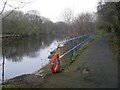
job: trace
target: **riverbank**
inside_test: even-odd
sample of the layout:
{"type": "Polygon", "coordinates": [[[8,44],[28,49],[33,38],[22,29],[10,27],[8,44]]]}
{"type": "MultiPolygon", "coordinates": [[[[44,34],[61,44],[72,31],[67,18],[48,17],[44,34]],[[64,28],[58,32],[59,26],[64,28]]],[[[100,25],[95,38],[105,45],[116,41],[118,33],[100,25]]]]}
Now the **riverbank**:
{"type": "MultiPolygon", "coordinates": [[[[26,74],[13,78],[8,80],[3,84],[3,88],[34,88],[38,87],[45,81],[50,77],[53,76],[53,75],[50,70],[50,65],[51,65],[49,62],[48,64],[44,66],[44,67],[37,71],[31,74],[26,74]]],[[[61,68],[59,72],[61,73],[64,72],[65,68],[69,67],[70,65],[68,61],[66,60],[65,62],[63,59],[61,63],[65,63],[61,65],[61,68]]],[[[75,55],[73,57],[74,61],[77,57],[77,56],[83,53],[85,49],[86,49],[91,45],[89,44],[85,46],[80,50],[82,51],[80,51],[75,55]]]]}
{"type": "Polygon", "coordinates": [[[39,86],[41,88],[118,88],[118,60],[113,58],[113,54],[109,47],[108,41],[111,36],[111,34],[105,34],[104,36],[98,39],[94,42],[91,44],[90,48],[89,48],[82,53],[82,55],[79,55],[73,64],[68,67],[61,73],[56,74],[52,76],[39,86]]]}
{"type": "MultiPolygon", "coordinates": [[[[43,84],[41,83],[47,82],[45,81],[50,79],[48,78],[59,76],[59,74],[62,75],[60,74],[64,72],[66,72],[66,68],[72,67],[72,66],[74,63],[70,65],[69,64],[68,60],[67,59],[65,63],[65,60],[61,60],[64,61],[64,64],[60,64],[62,65],[61,68],[61,73],[59,73],[55,74],[56,75],[51,74],[50,68],[50,64],[48,64],[44,67],[36,72],[32,74],[22,75],[9,80],[4,83],[3,88],[31,88],[29,87],[34,88],[39,87],[43,84]],[[32,86],[31,84],[32,82],[32,86]]],[[[82,54],[85,50],[86,49],[92,45],[88,44],[86,46],[81,49],[78,53],[74,55],[73,59],[75,62],[76,64],[76,60],[78,56],[82,55],[82,54]]],[[[95,39],[96,41],[99,37],[100,39],[101,33],[100,35],[96,35],[95,39]]],[[[84,70],[86,71],[82,71],[86,73],[88,71],[84,70]]],[[[72,70],[73,70],[73,68],[69,69],[72,70]]]]}

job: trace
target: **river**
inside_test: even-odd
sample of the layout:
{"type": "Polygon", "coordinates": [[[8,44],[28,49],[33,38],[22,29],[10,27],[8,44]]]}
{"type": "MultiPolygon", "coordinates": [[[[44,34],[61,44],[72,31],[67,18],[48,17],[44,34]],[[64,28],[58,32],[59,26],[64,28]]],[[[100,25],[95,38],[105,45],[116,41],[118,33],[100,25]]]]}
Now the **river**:
{"type": "MultiPolygon", "coordinates": [[[[3,39],[3,43],[5,43],[5,41],[8,41],[6,42],[8,43],[3,45],[3,51],[5,60],[4,63],[4,78],[5,80],[24,74],[33,73],[41,68],[46,64],[49,62],[48,56],[50,55],[50,52],[54,50],[57,46],[57,41],[61,40],[63,39],[56,38],[53,36],[49,35],[45,36],[47,35],[42,35],[38,37],[28,37],[30,38],[26,37],[18,38],[12,40],[10,39],[9,41],[9,39],[4,41],[3,39]]],[[[3,56],[0,56],[0,60],[2,64],[3,61],[3,56]]]]}

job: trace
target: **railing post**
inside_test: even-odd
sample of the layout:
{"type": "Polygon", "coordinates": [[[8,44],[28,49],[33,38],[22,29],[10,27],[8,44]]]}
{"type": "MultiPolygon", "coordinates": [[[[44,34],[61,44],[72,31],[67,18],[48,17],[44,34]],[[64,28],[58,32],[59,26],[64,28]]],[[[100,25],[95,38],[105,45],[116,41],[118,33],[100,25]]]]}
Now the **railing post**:
{"type": "MultiPolygon", "coordinates": [[[[86,33],[85,39],[87,40],[87,35],[86,33]]],[[[87,41],[86,42],[87,44],[87,41]]]]}
{"type": "Polygon", "coordinates": [[[86,35],[86,41],[87,39],[87,33],[86,35]]]}
{"type": "MultiPolygon", "coordinates": [[[[79,43],[83,42],[82,41],[82,37],[79,37],[79,43]]],[[[80,47],[81,47],[81,46],[80,45],[80,47]]]]}
{"type": "Polygon", "coordinates": [[[88,37],[89,34],[86,35],[87,43],[89,40],[89,35],[88,37]]]}
{"type": "Polygon", "coordinates": [[[88,40],[90,40],[90,33],[88,33],[88,40]]]}
{"type": "MultiPolygon", "coordinates": [[[[72,62],[73,50],[70,52],[70,65],[72,62]]],[[[70,42],[70,51],[72,48],[72,40],[70,40],[69,44],[70,42]]]]}
{"type": "Polygon", "coordinates": [[[81,41],[81,37],[79,37],[78,40],[79,44],[81,41]]]}
{"type": "Polygon", "coordinates": [[[93,33],[90,33],[90,40],[94,39],[93,38],[93,33]]]}
{"type": "MultiPolygon", "coordinates": [[[[85,42],[84,41],[84,36],[82,36],[82,42],[85,42]]],[[[83,43],[83,44],[84,44],[85,43],[83,43]]]]}
{"type": "Polygon", "coordinates": [[[94,33],[92,33],[92,40],[94,37],[94,33]]]}
{"type": "MultiPolygon", "coordinates": [[[[76,47],[78,44],[78,36],[76,39],[76,47]]],[[[78,52],[78,46],[76,49],[76,52],[78,52]]]]}

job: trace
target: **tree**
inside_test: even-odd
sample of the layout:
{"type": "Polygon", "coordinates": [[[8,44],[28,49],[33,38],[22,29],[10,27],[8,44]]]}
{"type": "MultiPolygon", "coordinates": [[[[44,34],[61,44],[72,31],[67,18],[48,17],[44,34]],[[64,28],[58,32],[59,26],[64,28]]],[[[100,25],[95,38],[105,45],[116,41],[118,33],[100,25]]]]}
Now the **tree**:
{"type": "Polygon", "coordinates": [[[5,16],[1,18],[3,19],[7,17],[7,16],[11,14],[14,10],[22,8],[27,4],[30,3],[34,2],[32,1],[28,0],[30,1],[20,0],[16,0],[12,1],[12,0],[11,1],[7,0],[2,0],[3,6],[0,11],[0,17],[2,15],[5,10],[6,6],[9,6],[11,8],[11,12],[10,12],[5,16]],[[9,2],[13,2],[18,3],[17,6],[15,6],[9,2]]]}
{"type": "Polygon", "coordinates": [[[96,31],[95,30],[95,24],[96,20],[95,19],[95,15],[94,14],[86,13],[81,13],[83,14],[79,14],[74,21],[73,24],[75,30],[75,34],[76,36],[90,32],[96,31]]]}
{"type": "Polygon", "coordinates": [[[64,8],[64,11],[62,15],[63,20],[66,24],[66,27],[64,32],[63,32],[66,36],[71,38],[74,37],[73,29],[72,26],[72,22],[74,18],[73,12],[70,8],[66,8],[65,10],[64,8]]]}
{"type": "Polygon", "coordinates": [[[104,28],[108,31],[113,31],[117,33],[118,33],[119,27],[119,23],[118,25],[119,21],[118,23],[119,19],[118,21],[119,16],[120,4],[120,2],[101,2],[103,1],[99,2],[97,10],[98,18],[98,25],[100,28],[104,28]]]}
{"type": "Polygon", "coordinates": [[[63,19],[66,24],[66,28],[64,32],[66,35],[72,38],[73,37],[79,36],[79,35],[87,33],[93,31],[95,31],[95,28],[96,16],[93,12],[93,14],[88,13],[84,13],[77,15],[79,16],[74,17],[72,10],[67,8],[66,10],[65,8],[63,15],[63,19]]]}
{"type": "Polygon", "coordinates": [[[63,13],[62,16],[64,22],[68,24],[71,24],[73,20],[74,16],[73,15],[73,11],[69,8],[65,8],[63,13]]]}
{"type": "MultiPolygon", "coordinates": [[[[25,13],[21,11],[17,11],[15,10],[14,12],[9,15],[9,16],[4,19],[2,25],[3,23],[3,35],[7,35],[11,36],[15,35],[20,36],[25,36],[36,35],[36,36],[41,34],[45,34],[54,33],[56,30],[57,32],[57,25],[47,18],[41,17],[38,11],[33,10],[26,13],[25,13]]],[[[7,11],[3,13],[3,17],[7,15],[5,14],[7,14],[11,11],[7,11]]]]}

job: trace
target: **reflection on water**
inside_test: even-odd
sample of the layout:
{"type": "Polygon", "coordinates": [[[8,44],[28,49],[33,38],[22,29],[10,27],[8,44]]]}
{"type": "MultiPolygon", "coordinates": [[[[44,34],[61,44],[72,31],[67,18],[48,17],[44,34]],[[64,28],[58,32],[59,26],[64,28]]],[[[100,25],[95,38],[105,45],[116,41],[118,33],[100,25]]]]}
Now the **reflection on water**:
{"type": "MultiPolygon", "coordinates": [[[[7,79],[23,74],[27,73],[31,73],[39,69],[44,66],[44,65],[48,63],[48,61],[49,61],[47,57],[49,56],[51,51],[55,48],[56,48],[57,45],[56,40],[54,37],[49,35],[45,36],[41,35],[43,36],[35,37],[23,38],[15,39],[11,41],[5,45],[4,46],[3,51],[5,58],[5,79],[7,79]]],[[[0,59],[1,61],[3,60],[1,59],[0,59]]],[[[4,39],[3,42],[4,44],[4,39]]]]}
{"type": "Polygon", "coordinates": [[[16,39],[11,42],[7,44],[3,50],[6,58],[9,60],[14,61],[12,62],[17,62],[23,60],[23,57],[26,56],[33,57],[37,56],[37,55],[36,51],[37,53],[38,49],[42,48],[43,49],[50,45],[54,40],[54,38],[49,36],[45,37],[41,36],[40,37],[36,37],[24,38],[16,39]]]}

